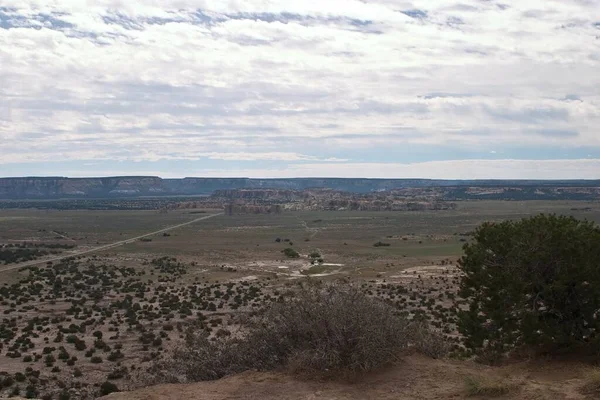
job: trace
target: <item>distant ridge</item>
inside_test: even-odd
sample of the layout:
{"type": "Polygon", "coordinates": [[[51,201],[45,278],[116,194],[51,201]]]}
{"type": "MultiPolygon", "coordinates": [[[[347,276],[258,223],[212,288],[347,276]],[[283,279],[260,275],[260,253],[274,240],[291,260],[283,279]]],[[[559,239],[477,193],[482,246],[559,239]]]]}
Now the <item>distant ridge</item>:
{"type": "Polygon", "coordinates": [[[239,178],[219,178],[189,177],[178,179],[165,179],[155,176],[114,176],[107,177],[72,178],[64,177],[22,177],[0,178],[0,199],[46,199],[69,198],[115,198],[122,197],[190,195],[208,195],[217,190],[246,189],[261,189],[270,188],[277,189],[300,190],[315,188],[324,188],[355,193],[365,193],[404,188],[488,186],[493,187],[580,187],[585,188],[600,187],[600,180],[451,180],[429,179],[381,179],[359,178],[275,178],[271,179],[239,178]]]}

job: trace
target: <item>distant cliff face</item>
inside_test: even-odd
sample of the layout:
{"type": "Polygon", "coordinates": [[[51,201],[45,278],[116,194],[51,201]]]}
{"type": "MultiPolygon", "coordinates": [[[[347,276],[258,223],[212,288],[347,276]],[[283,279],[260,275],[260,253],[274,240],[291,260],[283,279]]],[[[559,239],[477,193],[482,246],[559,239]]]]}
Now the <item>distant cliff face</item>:
{"type": "MultiPolygon", "coordinates": [[[[0,199],[45,199],[68,198],[102,198],[177,195],[187,196],[192,195],[208,195],[218,191],[226,197],[241,193],[249,197],[259,196],[257,189],[276,189],[281,196],[295,197],[292,191],[300,191],[308,189],[324,188],[351,193],[369,193],[403,188],[458,187],[513,187],[544,188],[555,187],[572,188],[600,188],[600,181],[468,181],[415,179],[311,178],[277,179],[223,178],[198,178],[166,179],[148,176],[124,176],[122,177],[85,178],[45,177],[0,178],[0,199]],[[246,192],[227,192],[245,188],[246,192]]],[[[590,193],[585,193],[584,198],[588,198],[590,193]]]]}
{"type": "MultiPolygon", "coordinates": [[[[171,195],[207,195],[219,191],[227,191],[243,189],[250,190],[254,189],[303,190],[309,188],[328,188],[351,192],[365,193],[380,190],[385,190],[403,186],[408,183],[417,181],[356,179],[328,179],[314,178],[292,179],[260,179],[238,178],[199,178],[163,179],[156,177],[134,176],[130,177],[78,178],[50,177],[0,178],[0,199],[41,199],[64,198],[94,198],[171,195]]],[[[421,180],[419,186],[429,181],[421,180]]]]}
{"type": "Polygon", "coordinates": [[[29,178],[0,178],[0,199],[45,199],[69,197],[81,198],[92,197],[107,197],[153,195],[168,194],[169,190],[162,179],[157,177],[120,177],[98,178],[39,178],[33,177],[29,178]]]}

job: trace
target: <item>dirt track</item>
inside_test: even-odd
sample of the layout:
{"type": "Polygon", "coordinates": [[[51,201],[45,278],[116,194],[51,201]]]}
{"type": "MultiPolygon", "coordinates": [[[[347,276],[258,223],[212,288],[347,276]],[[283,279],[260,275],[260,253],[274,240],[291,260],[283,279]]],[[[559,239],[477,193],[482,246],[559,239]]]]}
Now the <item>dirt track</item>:
{"type": "Polygon", "coordinates": [[[183,223],[165,228],[128,239],[96,247],[83,251],[51,258],[35,260],[8,266],[6,267],[0,268],[0,272],[2,272],[45,263],[50,262],[59,261],[70,257],[74,257],[104,250],[120,246],[126,244],[134,242],[139,239],[165,232],[198,222],[199,221],[207,219],[224,214],[222,213],[205,216],[183,223]]]}

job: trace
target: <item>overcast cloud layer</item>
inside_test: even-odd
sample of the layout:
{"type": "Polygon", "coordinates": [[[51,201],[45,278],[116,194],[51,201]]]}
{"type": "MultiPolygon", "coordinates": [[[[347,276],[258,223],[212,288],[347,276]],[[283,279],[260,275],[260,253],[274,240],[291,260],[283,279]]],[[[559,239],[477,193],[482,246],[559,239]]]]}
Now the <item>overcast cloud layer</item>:
{"type": "Polygon", "coordinates": [[[0,0],[0,176],[59,175],[157,174],[163,176],[337,176],[465,178],[600,178],[600,0],[437,0],[415,1],[389,0],[230,0],[201,1],[181,0],[0,0]]]}

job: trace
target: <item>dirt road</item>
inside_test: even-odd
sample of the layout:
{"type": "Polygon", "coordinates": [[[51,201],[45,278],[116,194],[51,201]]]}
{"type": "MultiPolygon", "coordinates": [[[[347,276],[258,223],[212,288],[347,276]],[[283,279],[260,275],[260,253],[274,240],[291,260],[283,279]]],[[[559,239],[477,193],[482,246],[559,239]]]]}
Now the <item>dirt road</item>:
{"type": "Polygon", "coordinates": [[[34,260],[4,267],[0,267],[0,272],[3,272],[20,268],[46,263],[50,261],[59,261],[70,257],[74,257],[100,251],[116,247],[134,242],[142,238],[162,233],[188,225],[217,216],[224,214],[222,213],[218,213],[205,216],[183,223],[165,228],[128,239],[100,246],[94,248],[79,252],[47,259],[34,260]]]}

